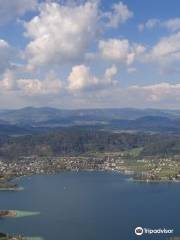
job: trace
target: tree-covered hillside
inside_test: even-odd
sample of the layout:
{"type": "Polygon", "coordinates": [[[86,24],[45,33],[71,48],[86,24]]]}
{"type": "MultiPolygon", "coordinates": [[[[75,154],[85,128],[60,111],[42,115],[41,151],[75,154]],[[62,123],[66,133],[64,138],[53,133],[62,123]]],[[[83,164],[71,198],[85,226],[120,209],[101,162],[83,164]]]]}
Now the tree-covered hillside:
{"type": "Polygon", "coordinates": [[[140,156],[162,155],[171,154],[180,154],[180,137],[171,135],[151,134],[137,133],[139,134],[117,133],[99,131],[95,129],[71,128],[67,128],[54,132],[28,135],[24,136],[14,137],[0,137],[0,157],[7,159],[17,159],[22,156],[30,156],[34,155],[43,156],[54,156],[75,155],[92,152],[106,152],[125,151],[134,149],[141,148],[140,156]]]}

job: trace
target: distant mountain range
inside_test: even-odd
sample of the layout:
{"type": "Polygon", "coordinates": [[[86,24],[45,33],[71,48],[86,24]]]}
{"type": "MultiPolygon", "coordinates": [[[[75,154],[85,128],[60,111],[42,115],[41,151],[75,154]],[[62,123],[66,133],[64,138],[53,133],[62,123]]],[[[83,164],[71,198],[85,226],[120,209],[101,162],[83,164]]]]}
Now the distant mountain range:
{"type": "Polygon", "coordinates": [[[115,130],[121,130],[126,131],[130,130],[141,131],[167,132],[180,133],[180,110],[171,110],[149,109],[135,109],[131,108],[115,109],[91,109],[69,110],[63,110],[52,108],[42,107],[44,108],[38,108],[29,107],[20,109],[16,110],[0,110],[0,134],[28,134],[32,132],[47,131],[48,129],[72,126],[93,127],[97,127],[102,129],[115,130]]]}
{"type": "Polygon", "coordinates": [[[67,119],[75,120],[94,121],[106,121],[119,119],[128,120],[134,120],[139,118],[148,116],[165,117],[172,118],[170,119],[180,118],[180,110],[170,110],[148,109],[136,109],[130,108],[114,109],[91,109],[69,110],[64,110],[53,108],[43,107],[41,108],[27,107],[22,109],[12,110],[0,110],[0,120],[6,121],[10,123],[14,123],[17,124],[21,123],[28,124],[43,122],[48,121],[61,121],[67,119]]]}

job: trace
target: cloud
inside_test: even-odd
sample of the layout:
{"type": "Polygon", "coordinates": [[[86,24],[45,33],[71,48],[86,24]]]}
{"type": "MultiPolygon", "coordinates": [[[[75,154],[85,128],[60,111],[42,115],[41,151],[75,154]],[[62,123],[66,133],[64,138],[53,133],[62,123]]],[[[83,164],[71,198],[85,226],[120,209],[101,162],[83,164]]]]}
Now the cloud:
{"type": "Polygon", "coordinates": [[[180,84],[172,84],[164,82],[160,82],[162,83],[140,86],[142,85],[136,85],[125,87],[119,86],[121,85],[116,85],[110,89],[107,87],[102,91],[86,92],[85,90],[82,94],[74,95],[71,99],[73,105],[78,102],[78,107],[86,107],[90,105],[91,108],[100,107],[152,107],[150,108],[159,107],[166,107],[168,106],[177,108],[179,104],[180,100],[180,84]]]}
{"type": "Polygon", "coordinates": [[[180,18],[176,18],[172,19],[168,19],[170,20],[164,22],[163,24],[167,29],[175,32],[176,31],[180,30],[180,18]]]}
{"type": "Polygon", "coordinates": [[[117,83],[113,78],[117,73],[117,69],[115,65],[111,66],[112,67],[106,69],[104,74],[102,77],[98,77],[92,74],[89,67],[85,65],[75,65],[69,74],[68,78],[62,81],[54,76],[56,75],[49,73],[45,79],[31,78],[19,78],[16,71],[8,70],[4,73],[0,82],[0,91],[5,92],[12,91],[21,92],[22,95],[27,96],[38,96],[49,95],[53,96],[53,95],[62,93],[69,96],[69,93],[86,92],[97,92],[104,89],[108,88],[108,87],[116,85],[117,83]]]}
{"type": "Polygon", "coordinates": [[[160,22],[160,20],[158,19],[153,18],[155,19],[150,19],[146,22],[138,25],[138,28],[140,32],[144,31],[146,29],[152,29],[158,26],[159,26],[160,22]]]}
{"type": "Polygon", "coordinates": [[[116,81],[114,79],[117,73],[117,67],[113,65],[105,70],[103,76],[98,77],[91,73],[90,68],[84,65],[73,66],[68,78],[64,83],[60,80],[52,76],[47,76],[46,79],[26,78],[18,78],[13,71],[7,70],[4,74],[0,82],[0,96],[5,102],[5,96],[9,96],[8,100],[11,105],[16,98],[20,101],[24,98],[30,103],[31,101],[37,104],[47,105],[49,101],[55,101],[57,107],[60,99],[64,102],[65,106],[89,107],[89,103],[93,107],[112,107],[129,106],[138,107],[147,106],[151,107],[158,106],[166,106],[171,103],[171,106],[178,106],[180,99],[180,84],[178,83],[174,84],[163,82],[156,84],[146,85],[142,86],[138,85],[123,87],[116,81]]]}
{"type": "Polygon", "coordinates": [[[73,67],[71,72],[68,78],[68,82],[69,82],[68,86],[68,90],[71,92],[85,91],[89,91],[102,89],[115,84],[116,83],[113,79],[113,78],[117,73],[117,69],[114,65],[110,68],[106,69],[104,76],[101,78],[99,78],[95,76],[90,72],[90,68],[84,65],[79,65],[73,67]]]}
{"type": "Polygon", "coordinates": [[[108,19],[107,26],[111,27],[116,28],[120,25],[124,23],[128,20],[133,17],[133,12],[128,9],[127,5],[126,5],[121,2],[115,4],[113,4],[111,12],[107,12],[103,15],[108,19]]]}
{"type": "Polygon", "coordinates": [[[17,81],[17,85],[20,91],[21,90],[24,94],[32,96],[36,95],[40,96],[41,95],[55,94],[59,93],[62,88],[62,83],[60,80],[56,79],[52,80],[54,79],[38,80],[40,79],[18,79],[17,81]]]}
{"type": "Polygon", "coordinates": [[[99,42],[99,46],[100,56],[105,60],[126,64],[128,65],[132,64],[135,60],[137,58],[142,54],[145,52],[145,47],[142,45],[133,43],[131,45],[127,39],[109,39],[107,40],[102,40],[99,42]]]}
{"type": "Polygon", "coordinates": [[[10,70],[6,70],[2,76],[2,79],[0,81],[0,89],[1,93],[3,91],[9,91],[14,89],[15,87],[14,73],[10,70]]]}
{"type": "Polygon", "coordinates": [[[157,63],[163,66],[165,66],[173,63],[180,60],[180,32],[178,32],[176,33],[171,35],[167,37],[162,38],[152,49],[147,55],[146,57],[146,61],[153,62],[157,63]]]}
{"type": "Polygon", "coordinates": [[[10,46],[5,40],[1,39],[0,40],[0,73],[4,71],[4,70],[10,66],[10,61],[12,57],[12,50],[10,46]]]}
{"type": "Polygon", "coordinates": [[[146,100],[156,102],[161,101],[167,99],[176,99],[180,100],[180,84],[172,84],[163,82],[158,84],[143,86],[133,86],[129,87],[130,90],[142,97],[146,100]]]}
{"type": "Polygon", "coordinates": [[[141,33],[142,32],[146,29],[150,30],[155,28],[158,27],[165,28],[170,31],[175,32],[180,30],[180,18],[172,18],[165,21],[164,21],[154,18],[155,19],[150,19],[146,22],[138,25],[138,29],[141,33]]]}
{"type": "Polygon", "coordinates": [[[42,96],[40,95],[56,94],[60,92],[63,88],[63,83],[52,75],[48,75],[44,80],[40,79],[26,78],[18,78],[17,76],[17,72],[9,69],[4,72],[0,81],[0,92],[10,92],[8,91],[16,92],[20,92],[24,95],[33,96],[37,95],[42,96]]]}
{"type": "Polygon", "coordinates": [[[105,79],[109,81],[110,82],[111,82],[113,77],[117,74],[118,70],[117,72],[117,68],[114,64],[112,67],[106,69],[105,74],[105,79]]]}
{"type": "Polygon", "coordinates": [[[1,39],[0,40],[0,48],[8,48],[9,46],[9,45],[5,40],[1,39]]]}
{"type": "Polygon", "coordinates": [[[93,40],[97,33],[98,9],[97,3],[92,1],[88,2],[88,1],[83,4],[79,5],[63,5],[56,3],[45,3],[41,5],[40,12],[39,16],[34,17],[31,21],[25,23],[26,34],[31,40],[26,49],[26,55],[28,59],[28,65],[29,69],[33,69],[39,66],[51,64],[60,64],[78,60],[83,59],[85,52],[89,46],[90,42],[93,40]]]}
{"type": "MultiPolygon", "coordinates": [[[[133,13],[126,5],[121,2],[114,4],[110,10],[102,13],[98,0],[80,0],[60,1],[42,1],[41,4],[37,4],[38,0],[22,0],[0,1],[0,19],[0,25],[8,22],[15,18],[23,16],[27,11],[36,9],[37,16],[33,16],[31,20],[24,22],[24,33],[29,41],[25,49],[25,62],[12,55],[12,47],[4,40],[0,38],[0,98],[5,99],[6,93],[13,104],[16,94],[19,101],[38,104],[38,103],[46,105],[53,99],[58,105],[60,101],[68,107],[81,106],[85,107],[91,105],[90,107],[95,107],[100,106],[104,107],[137,106],[157,106],[165,103],[174,102],[176,105],[180,99],[180,83],[173,84],[165,82],[141,86],[137,85],[129,86],[130,80],[134,77],[141,77],[140,73],[132,75],[137,71],[136,66],[140,69],[142,63],[148,64],[147,68],[142,70],[142,74],[147,73],[144,71],[149,71],[148,66],[152,67],[157,66],[162,69],[171,74],[174,72],[179,73],[180,49],[180,18],[173,18],[163,21],[155,18],[139,25],[139,30],[143,31],[146,29],[163,28],[169,31],[167,37],[160,38],[158,42],[149,49],[142,44],[131,42],[129,39],[117,37],[117,29],[113,33],[111,28],[116,28],[133,17],[133,13]],[[115,79],[121,64],[126,68],[122,73],[128,75],[128,86],[124,87],[120,83],[121,79],[115,79]],[[98,67],[105,68],[104,72],[98,76],[96,73],[98,67]],[[56,71],[54,76],[48,76],[49,69],[56,71]],[[109,36],[116,35],[116,38],[106,38],[109,36]],[[102,32],[106,37],[102,40],[102,32]],[[57,75],[62,74],[62,78],[57,75]],[[32,70],[32,73],[26,70],[32,70]],[[20,61],[21,65],[17,66],[20,61]],[[104,67],[108,65],[111,67],[104,67]]],[[[158,73],[153,73],[156,77],[158,73]]],[[[144,81],[140,78],[140,82],[144,81]]]]}
{"type": "Polygon", "coordinates": [[[12,20],[22,16],[28,11],[34,10],[37,6],[37,0],[0,0],[0,25],[3,25],[7,23],[12,20]]]}

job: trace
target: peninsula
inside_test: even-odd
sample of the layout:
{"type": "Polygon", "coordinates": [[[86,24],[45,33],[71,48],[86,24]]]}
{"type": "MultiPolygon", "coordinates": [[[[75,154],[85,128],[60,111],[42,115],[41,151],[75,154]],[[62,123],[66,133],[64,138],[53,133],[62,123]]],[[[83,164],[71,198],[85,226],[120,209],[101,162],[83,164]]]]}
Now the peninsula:
{"type": "Polygon", "coordinates": [[[24,237],[20,235],[16,236],[15,236],[8,234],[0,233],[0,240],[44,240],[42,238],[38,237],[24,237]]]}
{"type": "Polygon", "coordinates": [[[12,183],[8,181],[1,181],[0,184],[0,191],[14,191],[19,190],[18,185],[16,183],[12,183]]]}
{"type": "Polygon", "coordinates": [[[26,211],[10,210],[0,210],[0,218],[18,218],[23,217],[34,216],[39,214],[39,212],[30,212],[26,211]]]}

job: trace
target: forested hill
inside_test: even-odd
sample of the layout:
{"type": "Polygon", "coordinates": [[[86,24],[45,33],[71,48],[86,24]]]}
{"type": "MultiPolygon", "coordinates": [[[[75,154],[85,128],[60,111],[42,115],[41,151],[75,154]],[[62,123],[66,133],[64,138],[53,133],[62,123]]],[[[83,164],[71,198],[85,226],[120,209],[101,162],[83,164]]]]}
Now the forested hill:
{"type": "Polygon", "coordinates": [[[22,156],[30,156],[34,155],[43,156],[52,156],[77,155],[85,153],[94,152],[108,152],[130,150],[138,148],[141,148],[140,156],[162,155],[171,154],[180,154],[180,137],[171,135],[151,134],[138,133],[138,134],[119,133],[115,133],[100,131],[93,129],[86,130],[79,128],[70,128],[66,129],[62,129],[58,131],[54,132],[40,134],[36,134],[16,137],[0,137],[0,158],[6,159],[13,160],[17,159],[22,156]]]}

